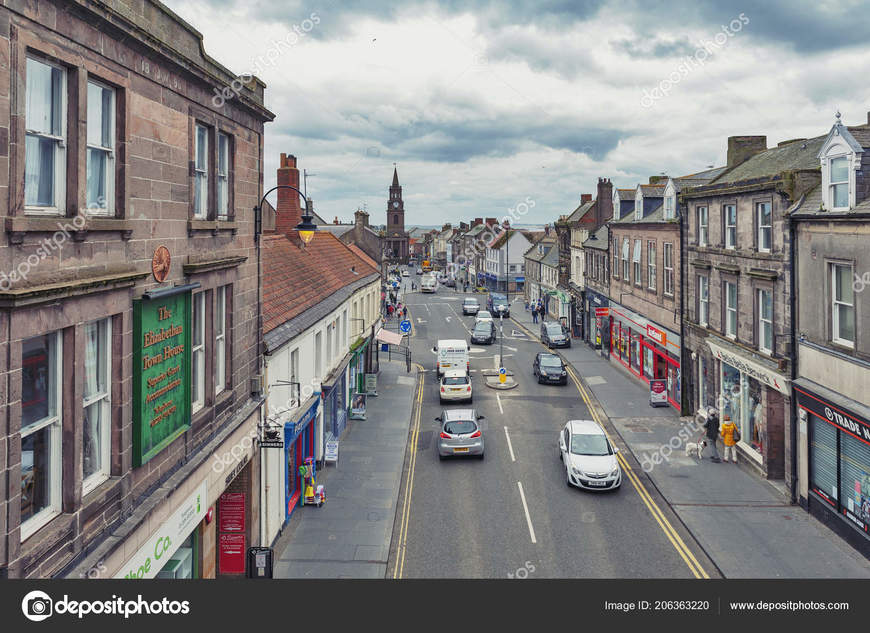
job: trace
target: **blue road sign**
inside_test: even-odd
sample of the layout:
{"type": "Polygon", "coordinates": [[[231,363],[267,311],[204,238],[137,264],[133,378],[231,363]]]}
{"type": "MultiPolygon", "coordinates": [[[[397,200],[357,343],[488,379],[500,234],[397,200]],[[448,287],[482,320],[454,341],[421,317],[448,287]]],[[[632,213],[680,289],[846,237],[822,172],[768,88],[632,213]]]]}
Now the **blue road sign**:
{"type": "Polygon", "coordinates": [[[410,333],[412,325],[411,321],[409,320],[404,320],[400,322],[400,331],[406,334],[410,333]]]}
{"type": "Polygon", "coordinates": [[[506,368],[502,367],[499,370],[499,374],[503,374],[502,375],[506,374],[506,368]]]}

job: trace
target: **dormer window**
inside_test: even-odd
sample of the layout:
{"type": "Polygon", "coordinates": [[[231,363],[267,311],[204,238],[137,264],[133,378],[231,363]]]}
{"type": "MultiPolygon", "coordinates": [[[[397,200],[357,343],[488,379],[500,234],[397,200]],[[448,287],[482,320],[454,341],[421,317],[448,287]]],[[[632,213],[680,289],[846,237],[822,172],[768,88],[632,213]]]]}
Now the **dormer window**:
{"type": "Polygon", "coordinates": [[[614,220],[619,220],[621,216],[621,203],[620,198],[618,192],[614,189],[613,202],[613,214],[614,220]]]}
{"type": "Polygon", "coordinates": [[[635,200],[634,208],[635,212],[635,220],[641,220],[643,216],[643,199],[642,192],[639,190],[636,195],[635,200]]]}
{"type": "Polygon", "coordinates": [[[833,209],[849,208],[849,179],[848,160],[846,156],[841,156],[830,160],[830,170],[829,199],[833,209]]]}
{"type": "Polygon", "coordinates": [[[664,220],[674,219],[675,217],[676,197],[674,188],[669,185],[665,191],[664,204],[664,220]]]}

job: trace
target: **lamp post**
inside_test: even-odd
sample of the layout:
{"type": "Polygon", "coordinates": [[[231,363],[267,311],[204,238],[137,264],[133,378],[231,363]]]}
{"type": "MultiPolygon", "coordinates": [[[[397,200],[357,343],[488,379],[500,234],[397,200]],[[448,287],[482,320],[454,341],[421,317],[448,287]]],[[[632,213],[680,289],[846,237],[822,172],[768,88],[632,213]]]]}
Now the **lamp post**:
{"type": "Polygon", "coordinates": [[[306,247],[313,240],[314,234],[317,230],[317,226],[313,223],[312,218],[309,212],[309,205],[308,200],[304,193],[294,186],[288,185],[277,185],[265,193],[262,197],[258,205],[254,207],[255,217],[255,240],[259,243],[259,237],[262,230],[262,206],[269,194],[274,191],[280,189],[289,189],[294,191],[302,197],[305,202],[304,212],[301,219],[302,221],[294,228],[299,231],[300,238],[306,247]]]}

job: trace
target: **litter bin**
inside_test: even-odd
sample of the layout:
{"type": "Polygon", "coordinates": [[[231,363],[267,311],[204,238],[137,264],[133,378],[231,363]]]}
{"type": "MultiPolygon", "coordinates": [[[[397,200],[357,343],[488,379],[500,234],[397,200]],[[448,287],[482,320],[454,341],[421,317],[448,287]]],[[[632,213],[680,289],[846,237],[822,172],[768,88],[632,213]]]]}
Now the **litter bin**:
{"type": "Polygon", "coordinates": [[[247,577],[252,579],[273,578],[273,552],[272,548],[266,547],[249,547],[248,554],[247,577]]]}

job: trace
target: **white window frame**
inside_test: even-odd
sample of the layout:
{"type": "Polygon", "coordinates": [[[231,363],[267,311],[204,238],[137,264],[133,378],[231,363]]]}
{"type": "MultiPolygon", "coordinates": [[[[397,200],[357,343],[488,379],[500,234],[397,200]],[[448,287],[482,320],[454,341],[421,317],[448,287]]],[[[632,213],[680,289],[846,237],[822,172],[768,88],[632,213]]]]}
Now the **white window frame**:
{"type": "Polygon", "coordinates": [[[20,524],[21,541],[24,542],[61,512],[62,480],[62,385],[63,381],[62,366],[62,345],[61,332],[57,331],[48,335],[54,339],[51,343],[54,360],[53,365],[55,385],[53,390],[55,401],[54,413],[41,420],[21,429],[21,441],[22,445],[25,438],[49,426],[49,437],[50,445],[49,452],[51,463],[49,470],[49,481],[48,486],[49,502],[47,506],[20,524]]]}
{"type": "Polygon", "coordinates": [[[613,254],[613,268],[612,270],[613,278],[617,279],[620,278],[619,265],[619,239],[615,237],[614,239],[613,254]]]}
{"type": "Polygon", "coordinates": [[[839,336],[840,328],[839,307],[843,306],[851,309],[853,315],[852,319],[855,327],[855,339],[857,339],[857,330],[858,324],[855,312],[855,304],[854,289],[851,303],[837,299],[837,269],[841,268],[848,272],[848,283],[851,284],[854,277],[854,268],[851,264],[831,262],[831,274],[832,288],[831,286],[832,341],[836,344],[854,349],[855,345],[855,340],[844,339],[839,336]]]}
{"type": "Polygon", "coordinates": [[[616,188],[614,188],[613,199],[613,220],[621,220],[621,202],[620,197],[616,188]]]}
{"type": "Polygon", "coordinates": [[[675,195],[671,194],[665,195],[664,219],[675,219],[675,195]]]}
{"type": "Polygon", "coordinates": [[[674,296],[674,276],[673,253],[673,243],[665,243],[663,246],[663,264],[665,276],[663,293],[666,295],[672,297],[674,296]]]}
{"type": "Polygon", "coordinates": [[[699,300],[698,305],[698,324],[707,327],[709,324],[709,277],[705,275],[698,275],[698,296],[699,300]]]}
{"type": "Polygon", "coordinates": [[[642,240],[638,239],[634,239],[634,247],[632,260],[634,277],[634,282],[636,286],[642,286],[641,271],[641,262],[642,240]]]}
{"type": "Polygon", "coordinates": [[[191,332],[192,348],[191,396],[192,400],[191,405],[193,414],[205,407],[205,343],[206,339],[205,332],[205,291],[193,294],[193,301],[191,319],[193,331],[191,332]],[[194,395],[197,391],[197,386],[194,382],[194,375],[199,376],[201,383],[199,390],[200,398],[194,401],[194,395]],[[197,327],[201,333],[200,342],[196,344],[196,337],[197,327]],[[196,303],[200,304],[199,318],[196,317],[196,303]],[[193,372],[193,365],[199,370],[197,374],[193,372]]]}
{"type": "MultiPolygon", "coordinates": [[[[99,328],[101,323],[105,323],[103,347],[103,358],[98,360],[105,366],[106,390],[83,399],[83,411],[94,405],[101,407],[101,427],[99,431],[101,446],[101,468],[82,480],[82,491],[83,497],[109,478],[111,454],[111,404],[112,366],[111,344],[112,338],[111,317],[102,320],[92,322],[86,325],[95,325],[99,328]]],[[[84,393],[84,386],[81,392],[84,393]]]]}
{"type": "Polygon", "coordinates": [[[323,376],[323,331],[315,333],[315,380],[320,380],[323,376]]]}
{"type": "Polygon", "coordinates": [[[708,207],[706,206],[698,206],[696,210],[697,211],[698,229],[698,246],[707,246],[709,243],[709,220],[708,207]]]}
{"type": "MultiPolygon", "coordinates": [[[[114,87],[95,80],[88,79],[89,88],[91,84],[100,89],[110,91],[111,99],[109,107],[109,146],[94,145],[88,142],[88,136],[86,131],[86,151],[99,151],[106,154],[106,171],[105,175],[106,189],[105,207],[93,206],[87,200],[88,191],[87,180],[87,173],[85,181],[86,203],[89,215],[113,216],[115,209],[115,180],[116,176],[115,159],[116,127],[116,91],[114,87]]],[[[88,89],[87,109],[91,107],[89,90],[88,89]]],[[[91,163],[86,155],[86,173],[91,163]]]]}
{"type": "Polygon", "coordinates": [[[757,317],[758,339],[758,350],[765,354],[771,355],[773,350],[773,295],[772,290],[761,288],[757,292],[757,317]],[[764,319],[764,295],[770,296],[770,313],[769,318],[764,319]]]}
{"type": "Polygon", "coordinates": [[[626,237],[624,237],[622,247],[622,261],[623,281],[630,283],[630,269],[628,264],[629,260],[629,239],[626,237]]]}
{"type": "Polygon", "coordinates": [[[217,143],[218,147],[217,158],[217,219],[225,221],[229,220],[229,197],[230,149],[231,145],[229,135],[223,132],[219,132],[217,136],[217,143]]]}
{"type": "MultiPolygon", "coordinates": [[[[68,74],[66,69],[62,66],[37,57],[27,55],[25,63],[26,67],[30,62],[41,64],[61,71],[60,102],[60,123],[61,131],[60,135],[37,131],[31,128],[27,124],[26,102],[27,88],[25,88],[25,121],[26,131],[25,136],[41,139],[50,139],[55,143],[53,184],[54,198],[54,205],[46,206],[27,205],[26,178],[26,155],[25,159],[25,188],[24,195],[25,205],[24,209],[26,214],[39,215],[65,215],[66,197],[67,154],[66,156],[67,137],[68,99],[67,94],[68,74]]],[[[26,153],[26,137],[25,139],[25,155],[26,153]]]]}
{"type": "Polygon", "coordinates": [[[827,174],[828,178],[828,198],[830,202],[830,208],[833,210],[847,210],[850,208],[851,188],[851,156],[846,154],[832,156],[828,158],[827,174]],[[834,162],[838,160],[843,160],[846,164],[846,181],[839,180],[833,181],[833,172],[834,162]],[[846,206],[835,206],[836,197],[834,194],[836,186],[846,186],[846,206]]]}
{"type": "Polygon", "coordinates": [[[772,203],[768,201],[756,202],[756,212],[757,248],[758,252],[770,253],[772,249],[772,203]],[[766,207],[769,211],[769,217],[768,224],[762,224],[762,208],[766,207]],[[767,232],[767,238],[768,242],[767,247],[763,247],[765,231],[767,232]]]}
{"type": "Polygon", "coordinates": [[[227,302],[227,285],[216,288],[215,295],[214,328],[215,354],[215,363],[214,367],[215,381],[215,395],[219,394],[225,390],[227,381],[226,352],[227,302]]]}
{"type": "Polygon", "coordinates": [[[727,204],[723,206],[725,242],[725,248],[732,250],[736,249],[737,235],[737,211],[736,204],[727,204]],[[730,223],[729,212],[733,209],[733,223],[730,223]]]}
{"type": "Polygon", "coordinates": [[[635,221],[640,221],[643,217],[643,196],[642,192],[639,188],[635,196],[634,207],[635,221]]]}
{"type": "Polygon", "coordinates": [[[655,291],[657,284],[656,265],[657,247],[656,242],[652,240],[647,240],[647,247],[648,289],[655,291]]]}
{"type": "Polygon", "coordinates": [[[732,306],[730,303],[730,296],[729,287],[734,286],[735,301],[739,300],[738,293],[738,288],[736,282],[724,281],[724,303],[725,311],[724,333],[726,337],[733,339],[737,339],[738,323],[738,307],[736,303],[732,306]],[[733,334],[731,326],[733,318],[733,334]]]}
{"type": "Polygon", "coordinates": [[[208,211],[209,169],[209,153],[210,155],[209,131],[208,127],[197,122],[194,127],[194,191],[193,195],[194,207],[194,217],[197,219],[207,219],[208,211]],[[201,130],[205,135],[205,156],[200,158],[199,145],[199,136],[201,130]]]}

